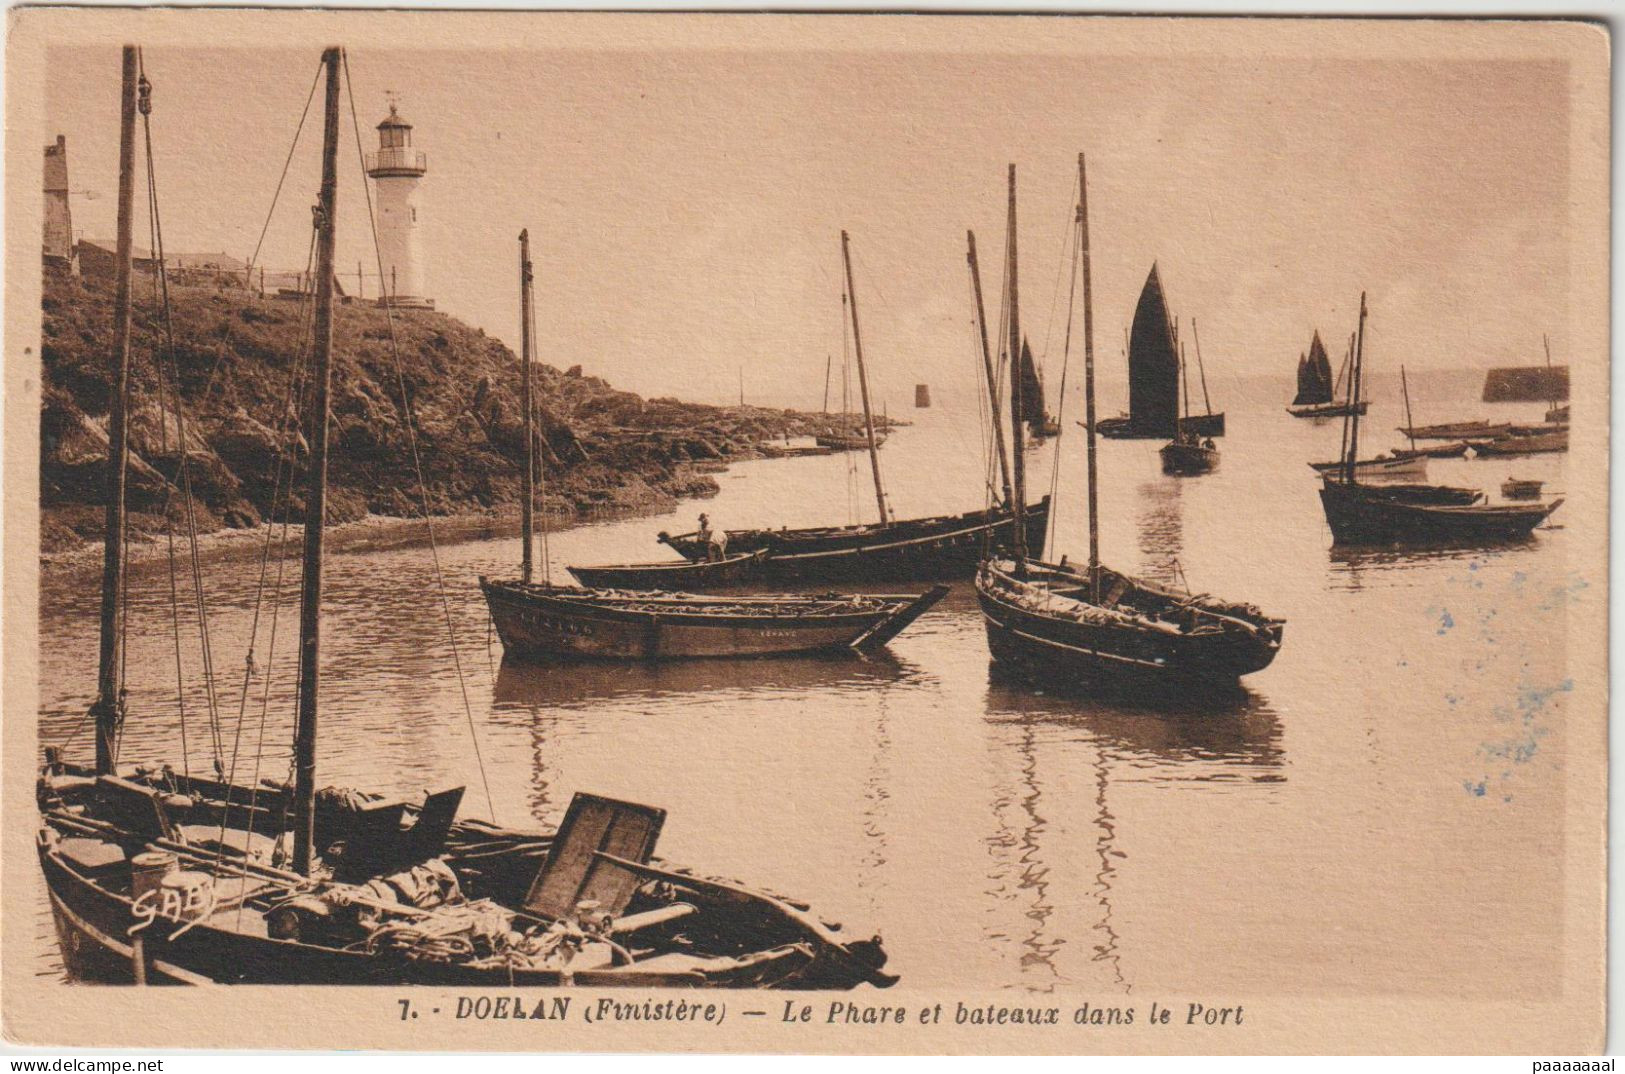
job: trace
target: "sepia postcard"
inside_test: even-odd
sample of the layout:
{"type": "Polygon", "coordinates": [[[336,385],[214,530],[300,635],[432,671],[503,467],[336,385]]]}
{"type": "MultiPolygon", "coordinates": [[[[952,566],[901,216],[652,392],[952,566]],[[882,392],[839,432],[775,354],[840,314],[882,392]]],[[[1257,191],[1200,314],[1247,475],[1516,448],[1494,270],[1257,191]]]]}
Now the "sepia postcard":
{"type": "Polygon", "coordinates": [[[869,1053],[1593,1053],[1605,1047],[1610,48],[1606,26],[1573,21],[17,8],[7,42],[3,1029],[12,1044],[58,1047],[869,1053]]]}

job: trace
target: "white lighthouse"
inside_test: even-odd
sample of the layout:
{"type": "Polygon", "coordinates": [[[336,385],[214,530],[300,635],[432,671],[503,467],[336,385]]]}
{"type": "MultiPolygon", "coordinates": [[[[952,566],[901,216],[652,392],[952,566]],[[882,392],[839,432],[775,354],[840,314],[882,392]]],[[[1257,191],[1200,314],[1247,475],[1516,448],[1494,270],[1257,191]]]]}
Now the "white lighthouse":
{"type": "Polygon", "coordinates": [[[417,190],[426,170],[426,153],[412,147],[412,125],[400,116],[393,101],[387,117],[378,125],[379,149],[367,157],[367,173],[375,182],[378,218],[378,234],[383,274],[380,303],[403,308],[433,309],[433,303],[425,294],[417,190]]]}

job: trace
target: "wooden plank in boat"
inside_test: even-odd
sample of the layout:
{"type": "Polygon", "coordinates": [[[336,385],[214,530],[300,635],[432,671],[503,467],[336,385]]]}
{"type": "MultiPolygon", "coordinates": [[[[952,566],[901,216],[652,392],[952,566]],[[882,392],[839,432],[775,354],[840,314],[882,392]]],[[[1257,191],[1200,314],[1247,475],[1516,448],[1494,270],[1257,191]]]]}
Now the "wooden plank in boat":
{"type": "Polygon", "coordinates": [[[575,794],[550,851],[525,900],[525,909],[549,919],[573,918],[577,904],[588,899],[599,904],[596,912],[613,918],[621,915],[643,878],[598,857],[599,851],[642,864],[649,862],[665,818],[665,810],[584,793],[575,794]]]}

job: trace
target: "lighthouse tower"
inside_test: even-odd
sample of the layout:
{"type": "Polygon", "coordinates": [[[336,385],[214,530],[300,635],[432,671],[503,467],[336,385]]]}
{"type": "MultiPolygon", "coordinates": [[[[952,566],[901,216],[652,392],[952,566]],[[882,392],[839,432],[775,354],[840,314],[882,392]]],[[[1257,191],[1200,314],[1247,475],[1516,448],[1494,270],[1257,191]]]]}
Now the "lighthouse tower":
{"type": "Polygon", "coordinates": [[[379,150],[366,156],[367,174],[374,180],[377,200],[378,234],[383,276],[379,304],[404,308],[433,309],[433,302],[425,296],[417,190],[427,169],[426,153],[412,147],[412,125],[400,116],[392,100],[387,117],[378,126],[379,150]]]}

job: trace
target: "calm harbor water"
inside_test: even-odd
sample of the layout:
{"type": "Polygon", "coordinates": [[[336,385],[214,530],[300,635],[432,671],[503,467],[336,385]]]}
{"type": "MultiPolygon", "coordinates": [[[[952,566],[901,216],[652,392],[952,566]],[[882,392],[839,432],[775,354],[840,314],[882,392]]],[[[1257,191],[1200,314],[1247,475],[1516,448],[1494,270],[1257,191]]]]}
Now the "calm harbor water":
{"type": "MultiPolygon", "coordinates": [[[[438,551],[458,644],[454,653],[427,549],[338,554],[329,561],[319,782],[406,793],[467,782],[466,808],[515,825],[555,825],[576,790],[589,790],[666,807],[661,856],[805,898],[852,929],[880,931],[905,986],[1124,994],[1445,994],[1484,999],[1549,995],[1558,990],[1565,701],[1564,602],[1594,599],[1568,562],[1563,529],[1541,530],[1531,544],[1492,551],[1414,554],[1332,551],[1307,461],[1336,455],[1339,426],[1290,419],[1276,389],[1250,401],[1218,390],[1230,418],[1219,472],[1194,479],[1161,476],[1154,441],[1101,444],[1102,557],[1110,565],[1259,606],[1289,620],[1280,658],[1224,703],[1196,696],[1173,712],[1038,694],[990,675],[985,637],[968,580],[877,658],[564,668],[503,665],[475,578],[515,572],[513,539],[443,542],[438,551]],[[491,784],[487,802],[471,727],[491,784]]],[[[690,529],[700,509],[722,527],[832,523],[874,516],[866,461],[856,456],[743,463],[718,476],[721,494],[670,515],[576,527],[548,539],[551,566],[668,558],[654,532],[690,529]]],[[[272,605],[260,609],[255,678],[242,688],[259,574],[255,561],[206,566],[225,755],[239,779],[288,775],[297,572],[291,561],[275,620],[277,653],[267,657],[272,605]]],[[[981,505],[982,447],[973,409],[945,406],[917,412],[882,450],[888,492],[898,518],[981,505]]],[[[167,574],[149,566],[132,583],[126,762],[181,756],[167,574]]],[[[69,736],[93,697],[97,590],[81,578],[50,577],[41,592],[41,735],[48,744],[69,736]]],[[[1062,456],[1054,549],[1084,558],[1083,444],[1069,399],[1065,435],[1030,456],[1035,491],[1048,485],[1056,447],[1062,456]]],[[[1506,460],[1434,460],[1431,479],[1491,491],[1509,474],[1542,478],[1562,493],[1562,456],[1506,460]]],[[[1541,408],[1478,404],[1475,381],[1455,399],[1433,398],[1419,422],[1449,417],[1538,418],[1541,408]]],[[[202,692],[188,693],[185,751],[195,772],[212,763],[202,692]]],[[[1394,445],[1403,410],[1380,396],[1369,421],[1376,449],[1394,445]]],[[[38,893],[39,973],[61,973],[42,892],[38,893]]],[[[196,637],[181,658],[196,683],[196,637]]],[[[89,733],[81,728],[69,753],[88,755],[89,733]]]]}

